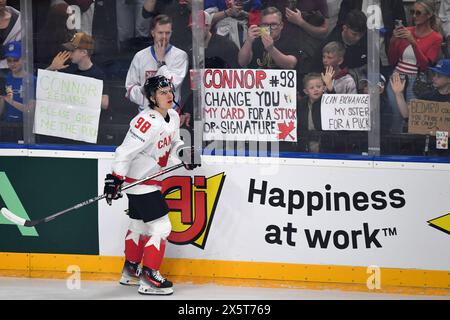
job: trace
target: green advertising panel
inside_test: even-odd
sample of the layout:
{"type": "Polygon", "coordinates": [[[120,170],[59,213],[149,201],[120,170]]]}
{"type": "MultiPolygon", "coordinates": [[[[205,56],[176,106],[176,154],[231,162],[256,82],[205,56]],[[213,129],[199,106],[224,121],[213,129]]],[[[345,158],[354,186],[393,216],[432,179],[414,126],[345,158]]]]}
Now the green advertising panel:
{"type": "MultiPolygon", "coordinates": [[[[0,207],[5,207],[22,218],[32,220],[43,218],[81,202],[97,195],[97,160],[83,159],[17,157],[0,157],[0,207]]],[[[52,221],[38,225],[33,228],[20,227],[11,223],[0,215],[0,252],[52,253],[69,254],[88,254],[97,255],[99,251],[98,230],[98,205],[95,203],[66,214],[52,221]]]]}

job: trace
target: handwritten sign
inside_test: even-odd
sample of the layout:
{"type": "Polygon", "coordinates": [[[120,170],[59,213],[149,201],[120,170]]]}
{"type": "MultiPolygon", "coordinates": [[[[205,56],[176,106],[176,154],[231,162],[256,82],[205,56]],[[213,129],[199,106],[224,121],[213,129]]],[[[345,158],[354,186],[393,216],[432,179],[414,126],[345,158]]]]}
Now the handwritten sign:
{"type": "Polygon", "coordinates": [[[419,134],[428,134],[433,136],[436,135],[436,131],[450,131],[450,103],[446,102],[440,102],[421,100],[414,99],[410,101],[409,110],[408,133],[419,134]]]}
{"type": "Polygon", "coordinates": [[[37,90],[36,94],[37,98],[34,127],[34,133],[65,138],[93,143],[97,142],[98,127],[101,108],[101,101],[103,86],[103,81],[92,78],[58,72],[44,70],[38,69],[37,90]]]}
{"type": "Polygon", "coordinates": [[[292,70],[211,69],[205,69],[202,79],[205,90],[203,97],[204,140],[259,141],[286,141],[293,142],[297,141],[296,92],[296,73],[292,70]]]}
{"type": "Polygon", "coordinates": [[[448,150],[448,143],[449,133],[446,131],[436,131],[436,149],[448,150]]]}
{"type": "Polygon", "coordinates": [[[370,118],[369,95],[359,94],[325,94],[322,96],[321,107],[321,111],[322,129],[330,131],[370,131],[370,118]]]}

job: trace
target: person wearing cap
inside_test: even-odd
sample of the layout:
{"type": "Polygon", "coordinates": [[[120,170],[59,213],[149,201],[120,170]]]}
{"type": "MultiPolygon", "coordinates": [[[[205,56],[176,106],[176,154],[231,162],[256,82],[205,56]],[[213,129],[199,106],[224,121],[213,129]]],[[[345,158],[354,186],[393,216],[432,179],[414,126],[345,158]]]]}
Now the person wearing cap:
{"type": "Polygon", "coordinates": [[[175,94],[174,107],[178,106],[181,95],[181,86],[188,70],[188,57],[186,52],[172,45],[170,41],[172,34],[172,20],[169,16],[163,15],[159,15],[152,19],[151,31],[151,35],[154,41],[152,45],[137,52],[133,58],[128,71],[125,83],[126,91],[126,98],[137,105],[139,113],[148,105],[148,101],[142,91],[143,85],[148,78],[158,75],[164,76],[172,82],[175,88],[175,94]]]}
{"type": "MultiPolygon", "coordinates": [[[[62,44],[66,51],[60,52],[55,56],[51,64],[46,70],[59,71],[71,74],[93,78],[104,81],[105,79],[105,74],[99,67],[92,62],[91,57],[94,51],[95,42],[91,36],[83,32],[77,32],[69,42],[62,44]],[[71,64],[65,64],[70,58],[71,64]]],[[[105,111],[109,105],[109,96],[106,91],[104,86],[101,104],[101,108],[105,111]]]]}
{"type": "MultiPolygon", "coordinates": [[[[23,102],[23,78],[27,75],[23,69],[23,63],[21,57],[21,42],[17,41],[14,41],[6,44],[5,49],[4,56],[6,59],[9,69],[5,79],[5,89],[5,95],[0,96],[0,117],[6,122],[14,122],[18,123],[23,122],[23,112],[26,111],[26,107],[23,102]]],[[[36,78],[34,82],[36,85],[36,78]]]]}
{"type": "MultiPolygon", "coordinates": [[[[438,62],[435,67],[431,67],[429,68],[433,73],[432,81],[434,89],[430,92],[425,92],[418,97],[418,99],[423,100],[441,102],[450,102],[450,59],[443,59],[438,62]]],[[[394,73],[390,81],[392,89],[395,94],[396,99],[400,113],[405,120],[409,117],[409,108],[404,95],[405,85],[405,80],[401,80],[399,73],[394,73]]]]}
{"type": "Polygon", "coordinates": [[[450,102],[450,59],[443,59],[438,62],[435,67],[428,68],[433,72],[432,82],[435,89],[431,93],[425,94],[421,97],[424,99],[442,102],[450,102]]]}

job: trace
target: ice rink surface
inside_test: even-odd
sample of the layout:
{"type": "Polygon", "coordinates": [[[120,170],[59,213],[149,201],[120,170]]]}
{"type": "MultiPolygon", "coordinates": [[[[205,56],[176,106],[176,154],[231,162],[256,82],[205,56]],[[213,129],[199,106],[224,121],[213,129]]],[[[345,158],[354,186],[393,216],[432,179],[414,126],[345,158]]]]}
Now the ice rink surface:
{"type": "Polygon", "coordinates": [[[200,284],[186,283],[174,284],[174,294],[169,296],[143,296],[137,293],[137,287],[127,287],[112,281],[82,281],[79,289],[69,289],[66,280],[58,280],[0,277],[0,299],[49,300],[80,300],[140,300],[144,299],[151,300],[355,300],[450,300],[450,296],[440,296],[360,292],[353,292],[337,290],[314,290],[278,288],[244,287],[227,286],[216,284],[200,284]]]}

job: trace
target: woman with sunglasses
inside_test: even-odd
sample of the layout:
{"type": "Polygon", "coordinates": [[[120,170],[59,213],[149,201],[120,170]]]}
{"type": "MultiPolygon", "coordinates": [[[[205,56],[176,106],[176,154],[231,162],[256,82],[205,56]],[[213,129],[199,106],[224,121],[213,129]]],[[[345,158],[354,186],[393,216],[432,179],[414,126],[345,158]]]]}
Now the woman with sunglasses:
{"type": "MultiPolygon", "coordinates": [[[[435,14],[434,2],[431,0],[417,0],[414,5],[411,11],[414,26],[409,27],[405,27],[399,23],[395,29],[391,40],[389,52],[389,60],[391,65],[394,66],[394,73],[406,80],[405,98],[406,102],[416,98],[413,88],[419,71],[425,71],[437,62],[443,41],[443,37],[437,30],[437,18],[435,14]]],[[[390,83],[387,89],[388,98],[392,109],[392,115],[391,132],[396,133],[400,133],[404,132],[405,119],[401,115],[390,83]]]]}

